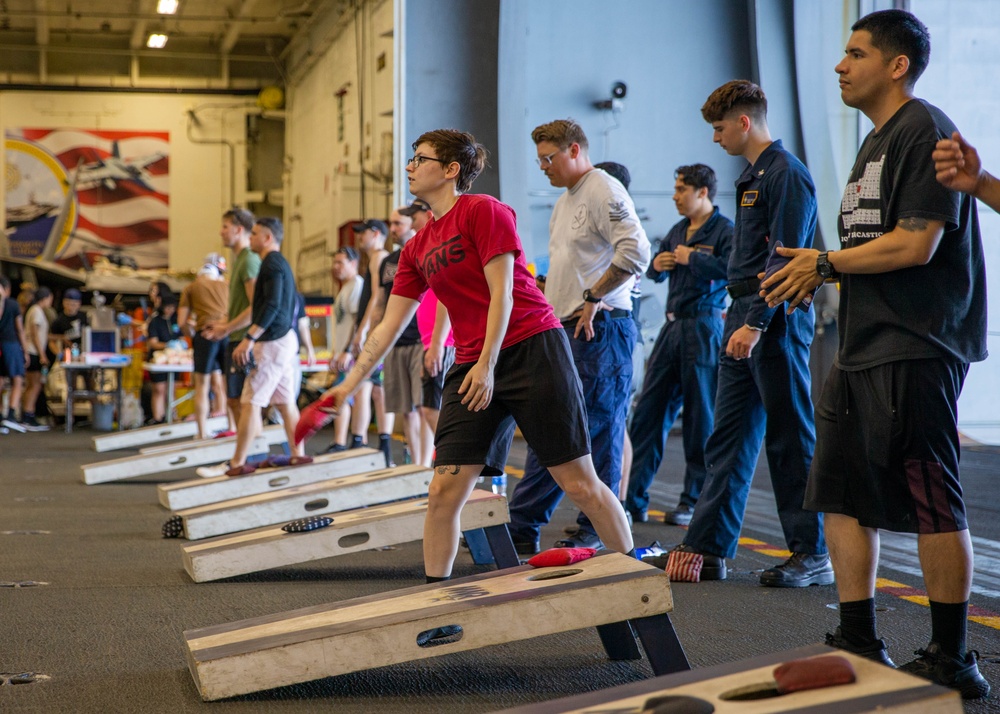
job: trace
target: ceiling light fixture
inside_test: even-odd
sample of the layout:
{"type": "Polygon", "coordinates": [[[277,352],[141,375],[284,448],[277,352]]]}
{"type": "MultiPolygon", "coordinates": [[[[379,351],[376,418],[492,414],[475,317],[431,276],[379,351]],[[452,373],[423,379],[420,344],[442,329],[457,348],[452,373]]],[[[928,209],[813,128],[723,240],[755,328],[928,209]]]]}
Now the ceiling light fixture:
{"type": "Polygon", "coordinates": [[[146,45],[148,48],[157,49],[163,48],[166,44],[168,39],[166,34],[158,33],[149,34],[146,45]]]}
{"type": "Polygon", "coordinates": [[[157,13],[162,14],[176,14],[179,4],[179,0],[158,0],[157,7],[157,13]]]}

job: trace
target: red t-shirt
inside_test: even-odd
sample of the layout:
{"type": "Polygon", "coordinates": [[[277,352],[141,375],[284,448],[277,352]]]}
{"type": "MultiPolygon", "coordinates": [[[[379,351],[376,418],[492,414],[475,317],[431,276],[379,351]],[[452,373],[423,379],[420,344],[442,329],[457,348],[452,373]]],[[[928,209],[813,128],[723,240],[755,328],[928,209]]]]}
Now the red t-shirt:
{"type": "Polygon", "coordinates": [[[510,346],[548,329],[561,328],[561,324],[528,270],[516,228],[515,212],[510,207],[487,195],[461,195],[454,206],[441,218],[433,219],[402,248],[392,293],[418,301],[430,287],[447,309],[452,321],[456,347],[456,363],[476,362],[479,358],[484,346],[490,295],[483,268],[492,258],[507,253],[514,253],[513,284],[513,307],[501,348],[510,346]]]}

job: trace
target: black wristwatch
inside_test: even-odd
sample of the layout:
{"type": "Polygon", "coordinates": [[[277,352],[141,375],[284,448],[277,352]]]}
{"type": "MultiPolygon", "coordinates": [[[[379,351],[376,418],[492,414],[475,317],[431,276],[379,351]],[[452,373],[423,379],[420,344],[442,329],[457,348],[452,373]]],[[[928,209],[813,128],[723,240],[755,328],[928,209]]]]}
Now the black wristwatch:
{"type": "Polygon", "coordinates": [[[822,252],[817,256],[816,267],[817,274],[825,280],[835,279],[839,277],[840,275],[829,261],[828,256],[828,252],[822,252]]]}
{"type": "Polygon", "coordinates": [[[592,295],[590,289],[585,289],[583,292],[583,301],[590,303],[600,303],[603,299],[592,295]]]}

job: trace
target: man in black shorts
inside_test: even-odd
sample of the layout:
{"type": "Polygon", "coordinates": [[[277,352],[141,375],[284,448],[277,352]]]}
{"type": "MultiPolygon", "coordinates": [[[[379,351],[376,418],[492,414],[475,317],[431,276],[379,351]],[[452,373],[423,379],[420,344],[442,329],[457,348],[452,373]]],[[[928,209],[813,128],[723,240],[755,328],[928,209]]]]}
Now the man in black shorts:
{"type": "Polygon", "coordinates": [[[634,554],[629,528],[618,497],[599,480],[591,457],[583,393],[564,330],[527,269],[512,209],[491,197],[466,193],[486,163],[486,150],[468,134],[452,130],[437,130],[423,134],[414,144],[415,154],[406,167],[411,191],[432,206],[434,219],[404,247],[383,319],[368,337],[355,365],[344,381],[302,412],[297,442],[316,432],[373,371],[413,316],[427,289],[432,289],[451,314],[456,344],[456,364],[447,375],[436,441],[435,472],[430,486],[423,544],[427,582],[449,579],[458,547],[460,512],[480,476],[502,475],[516,423],[560,487],[590,518],[602,542],[616,551],[634,554]]]}
{"type": "Polygon", "coordinates": [[[867,15],[854,24],[844,58],[837,66],[844,104],[861,110],[875,125],[860,149],[843,196],[839,225],[842,250],[826,254],[808,249],[781,252],[793,261],[760,285],[770,306],[789,300],[789,311],[826,279],[841,280],[839,351],[816,408],[817,444],[804,504],[807,509],[823,512],[840,602],[840,627],[826,639],[828,644],[892,665],[876,629],[874,594],[880,530],[915,533],[931,614],[931,643],[901,669],[958,690],[965,699],[987,697],[990,687],[978,670],[976,653],[966,649],[968,606],[973,568],[973,554],[959,478],[957,403],[970,363],[986,358],[986,287],[984,255],[974,199],[948,190],[936,181],[932,155],[936,142],[953,134],[955,126],[939,109],[913,96],[914,85],[930,59],[930,39],[926,27],[908,11],[888,10],[867,15]]]}

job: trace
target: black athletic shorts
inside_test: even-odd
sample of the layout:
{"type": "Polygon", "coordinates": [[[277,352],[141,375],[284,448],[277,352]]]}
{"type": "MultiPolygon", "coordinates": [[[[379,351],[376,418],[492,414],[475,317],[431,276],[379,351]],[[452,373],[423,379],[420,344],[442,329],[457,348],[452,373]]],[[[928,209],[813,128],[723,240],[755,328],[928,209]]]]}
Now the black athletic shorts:
{"type": "Polygon", "coordinates": [[[41,372],[42,367],[39,355],[29,354],[28,357],[29,361],[26,368],[26,372],[41,372]]]}
{"type": "Polygon", "coordinates": [[[544,467],[559,465],[590,454],[590,444],[583,392],[565,331],[557,328],[542,332],[501,350],[494,372],[494,395],[489,407],[479,412],[469,411],[458,392],[465,376],[475,363],[456,364],[446,375],[442,407],[435,439],[435,465],[468,465],[485,464],[483,476],[502,475],[516,424],[544,467]]]}
{"type": "Polygon", "coordinates": [[[193,353],[193,364],[194,372],[200,374],[210,374],[216,371],[225,373],[228,344],[227,340],[210,340],[203,337],[199,334],[195,334],[192,341],[193,353]]]}
{"type": "Polygon", "coordinates": [[[832,369],[816,407],[817,442],[804,502],[806,510],[841,514],[856,518],[861,526],[901,532],[926,534],[967,530],[966,512],[959,480],[959,437],[957,427],[957,403],[969,365],[941,359],[919,359],[894,362],[859,371],[832,369]]]}
{"type": "Polygon", "coordinates": [[[444,384],[446,375],[454,363],[455,357],[455,347],[445,347],[442,359],[442,367],[437,376],[431,377],[424,367],[422,372],[421,395],[421,406],[425,408],[440,410],[442,403],[444,384]]]}
{"type": "Polygon", "coordinates": [[[239,344],[239,341],[228,341],[226,349],[226,357],[224,374],[226,375],[227,397],[233,400],[239,400],[243,392],[243,388],[246,377],[246,373],[239,367],[234,364],[232,356],[235,349],[239,344]]]}

